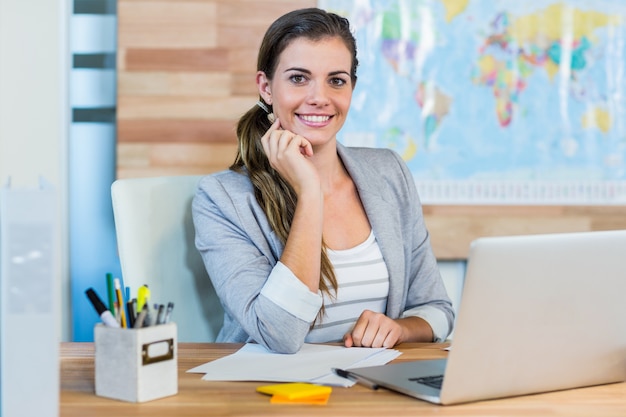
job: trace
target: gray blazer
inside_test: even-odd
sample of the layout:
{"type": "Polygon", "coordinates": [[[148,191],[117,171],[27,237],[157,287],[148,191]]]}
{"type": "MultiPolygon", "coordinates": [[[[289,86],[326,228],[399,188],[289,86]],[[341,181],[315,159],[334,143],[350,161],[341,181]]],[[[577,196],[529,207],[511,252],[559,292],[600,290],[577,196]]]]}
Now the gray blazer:
{"type": "MultiPolygon", "coordinates": [[[[295,352],[301,347],[316,314],[305,318],[263,295],[263,288],[279,261],[283,246],[270,228],[265,215],[255,199],[253,188],[247,176],[233,171],[224,171],[204,177],[200,182],[191,208],[196,231],[196,245],[203,258],[208,273],[225,310],[224,325],[217,340],[223,342],[258,342],[274,352],[295,352]]],[[[387,266],[390,279],[386,315],[393,319],[408,315],[422,316],[429,322],[429,314],[420,314],[420,310],[437,310],[448,328],[436,340],[443,340],[452,329],[454,314],[451,303],[444,287],[430,243],[413,177],[402,159],[393,151],[386,149],[344,147],[338,143],[338,154],[355,184],[387,266]]],[[[290,287],[290,297],[302,297],[301,303],[314,303],[311,291],[290,287]]]]}

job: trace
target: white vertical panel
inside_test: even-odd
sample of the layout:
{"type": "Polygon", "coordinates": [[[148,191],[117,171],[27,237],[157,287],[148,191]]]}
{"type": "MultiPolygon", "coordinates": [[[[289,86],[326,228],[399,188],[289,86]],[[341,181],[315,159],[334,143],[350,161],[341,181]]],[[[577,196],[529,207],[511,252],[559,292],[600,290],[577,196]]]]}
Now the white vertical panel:
{"type": "Polygon", "coordinates": [[[94,15],[78,14],[71,17],[71,51],[74,53],[115,52],[117,48],[117,18],[113,15],[94,15]]]}
{"type": "Polygon", "coordinates": [[[0,275],[0,416],[11,417],[31,416],[58,417],[59,399],[59,365],[58,358],[59,346],[58,281],[54,266],[57,258],[58,218],[56,211],[57,196],[53,187],[18,188],[8,187],[0,190],[0,257],[2,261],[0,275]],[[31,400],[33,393],[37,393],[36,401],[31,400]]]}
{"type": "Polygon", "coordinates": [[[71,106],[75,108],[104,107],[116,107],[116,71],[111,69],[106,69],[74,68],[71,73],[71,91],[70,100],[71,106]]]}
{"type": "Polygon", "coordinates": [[[41,175],[54,185],[58,192],[59,240],[55,267],[61,293],[61,302],[56,305],[62,305],[60,331],[64,341],[70,338],[69,287],[67,225],[67,135],[69,119],[68,94],[68,81],[70,58],[68,50],[68,26],[71,0],[50,1],[46,0],[0,0],[0,182],[4,184],[8,176],[12,177],[14,186],[34,186],[41,175]]]}

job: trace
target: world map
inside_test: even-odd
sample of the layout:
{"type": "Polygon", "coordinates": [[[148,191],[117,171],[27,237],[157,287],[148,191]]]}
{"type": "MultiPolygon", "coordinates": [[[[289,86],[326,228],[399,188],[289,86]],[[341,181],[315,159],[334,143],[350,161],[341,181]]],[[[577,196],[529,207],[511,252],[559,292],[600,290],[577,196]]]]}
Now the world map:
{"type": "Polygon", "coordinates": [[[607,203],[626,202],[626,2],[605,0],[531,0],[527,1],[449,0],[320,0],[318,6],[349,18],[357,39],[359,63],[357,83],[348,120],[337,138],[344,144],[358,146],[388,147],[400,153],[412,172],[423,200],[461,201],[471,199],[544,201],[591,200],[607,203]]]}

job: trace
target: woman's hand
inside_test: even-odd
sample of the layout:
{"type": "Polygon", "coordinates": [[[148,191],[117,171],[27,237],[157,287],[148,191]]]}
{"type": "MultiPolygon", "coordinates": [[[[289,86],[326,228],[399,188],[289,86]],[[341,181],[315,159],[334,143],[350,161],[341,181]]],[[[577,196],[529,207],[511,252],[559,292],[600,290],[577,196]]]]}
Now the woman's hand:
{"type": "Polygon", "coordinates": [[[280,129],[280,120],[277,119],[263,136],[261,142],[266,155],[271,165],[294,189],[299,196],[308,185],[319,187],[319,177],[317,171],[309,158],[313,155],[313,149],[311,143],[305,138],[290,131],[280,129]]]}
{"type": "Polygon", "coordinates": [[[379,348],[381,347],[390,348],[396,345],[399,341],[402,334],[402,329],[400,325],[382,313],[378,313],[368,310],[364,310],[360,316],[351,332],[347,333],[344,337],[344,345],[347,347],[370,347],[379,348]]]}
{"type": "Polygon", "coordinates": [[[403,342],[433,342],[433,336],[432,329],[426,321],[418,317],[410,317],[394,320],[381,313],[377,313],[369,310],[364,310],[361,314],[354,327],[350,332],[345,334],[343,339],[345,347],[356,347],[391,348],[396,345],[403,342]]]}

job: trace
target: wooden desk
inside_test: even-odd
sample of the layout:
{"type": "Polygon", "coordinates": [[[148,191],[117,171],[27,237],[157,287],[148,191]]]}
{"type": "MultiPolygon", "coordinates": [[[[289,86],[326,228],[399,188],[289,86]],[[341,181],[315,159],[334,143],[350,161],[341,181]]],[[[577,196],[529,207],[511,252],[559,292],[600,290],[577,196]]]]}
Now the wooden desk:
{"type": "MultiPolygon", "coordinates": [[[[513,416],[626,417],[626,383],[615,384],[498,400],[485,401],[453,406],[438,406],[385,390],[372,391],[359,385],[349,388],[334,388],[328,404],[323,406],[303,405],[277,405],[269,403],[269,397],[255,392],[258,382],[211,382],[201,380],[201,374],[187,374],[187,370],[204,363],[234,352],[242,345],[180,343],[179,348],[179,395],[139,404],[129,403],[97,397],[94,393],[94,352],[92,343],[61,343],[61,377],[60,416],[65,417],[109,417],[142,416],[151,417],[174,416],[178,417],[197,416],[412,416],[436,415],[441,416],[513,416]]],[[[441,349],[442,345],[422,344],[406,344],[399,347],[403,354],[396,361],[439,358],[446,356],[447,352],[441,349]]]]}

